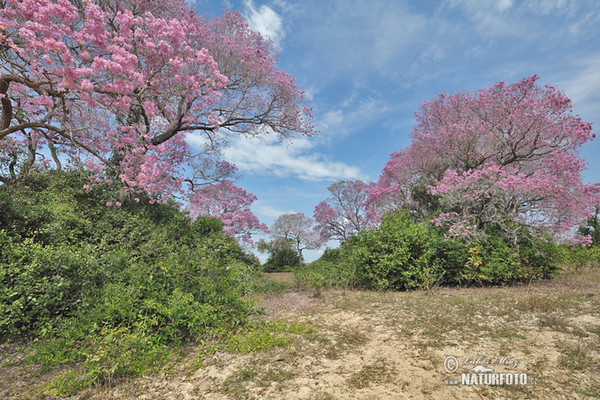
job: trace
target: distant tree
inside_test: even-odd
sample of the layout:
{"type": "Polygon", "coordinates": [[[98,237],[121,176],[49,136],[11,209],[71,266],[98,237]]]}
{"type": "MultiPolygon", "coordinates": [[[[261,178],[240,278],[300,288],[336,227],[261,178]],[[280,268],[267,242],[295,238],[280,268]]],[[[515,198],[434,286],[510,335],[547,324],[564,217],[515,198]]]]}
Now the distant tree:
{"type": "Polygon", "coordinates": [[[284,271],[294,267],[302,263],[301,257],[296,248],[296,245],[292,239],[276,238],[270,241],[266,241],[262,238],[257,244],[257,248],[260,253],[267,253],[269,256],[265,264],[264,263],[265,272],[273,272],[284,271]]]}
{"type": "Polygon", "coordinates": [[[253,234],[268,232],[268,227],[264,224],[259,222],[258,218],[251,212],[250,207],[253,202],[257,199],[254,195],[235,185],[229,180],[222,180],[224,181],[202,187],[189,195],[190,202],[188,208],[192,213],[193,216],[202,215],[215,217],[221,220],[224,225],[224,232],[230,236],[234,236],[249,244],[253,243],[251,238],[253,234]]]}
{"type": "Polygon", "coordinates": [[[596,246],[600,245],[600,203],[594,207],[594,211],[585,224],[583,224],[579,231],[583,236],[590,236],[592,243],[592,245],[596,246]]]}
{"type": "Polygon", "coordinates": [[[583,183],[581,174],[586,166],[578,154],[580,146],[595,137],[591,125],[572,113],[571,102],[564,93],[551,86],[539,86],[537,76],[530,76],[510,85],[500,81],[489,88],[470,93],[441,94],[434,100],[424,103],[416,115],[418,123],[413,130],[410,147],[393,154],[383,171],[376,188],[371,190],[369,203],[381,210],[398,208],[419,203],[414,191],[416,182],[427,185],[429,194],[439,200],[439,206],[431,217],[437,225],[446,226],[450,235],[464,237],[480,235],[487,228],[493,227],[503,232],[507,240],[516,241],[517,236],[524,232],[535,234],[547,233],[559,238],[588,242],[590,238],[573,235],[577,226],[590,216],[599,187],[583,183]]]}
{"type": "Polygon", "coordinates": [[[315,228],[324,240],[334,239],[344,243],[350,237],[364,230],[373,226],[375,222],[375,215],[373,214],[370,206],[366,204],[368,193],[368,189],[373,188],[375,184],[367,184],[359,180],[354,181],[339,181],[329,186],[330,197],[317,205],[314,212],[314,218],[318,224],[315,228]]]}
{"type": "Polygon", "coordinates": [[[303,261],[302,251],[306,249],[315,249],[319,248],[325,243],[319,234],[313,230],[314,220],[310,217],[306,216],[302,213],[289,213],[281,215],[276,219],[271,228],[271,233],[275,238],[280,239],[289,240],[293,243],[301,261],[303,261]]]}

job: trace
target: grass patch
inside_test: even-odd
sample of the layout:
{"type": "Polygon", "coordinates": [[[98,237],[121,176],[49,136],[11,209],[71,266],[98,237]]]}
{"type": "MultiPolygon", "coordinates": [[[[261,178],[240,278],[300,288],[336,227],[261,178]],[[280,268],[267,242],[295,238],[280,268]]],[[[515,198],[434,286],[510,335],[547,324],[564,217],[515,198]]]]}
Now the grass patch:
{"type": "Polygon", "coordinates": [[[270,329],[257,328],[249,328],[251,329],[241,331],[230,337],[225,345],[225,350],[234,353],[249,353],[267,350],[276,347],[281,347],[285,346],[289,343],[289,339],[285,336],[272,332],[270,329]]]}
{"type": "Polygon", "coordinates": [[[259,382],[260,385],[265,387],[270,386],[274,382],[280,384],[287,380],[292,379],[295,375],[293,372],[282,369],[268,369],[266,373],[262,376],[259,382]]]}
{"type": "Polygon", "coordinates": [[[496,330],[490,337],[494,339],[502,338],[515,339],[520,339],[524,340],[528,338],[524,335],[518,333],[514,330],[508,327],[504,327],[499,330],[496,330]]]}
{"type": "Polygon", "coordinates": [[[350,377],[346,381],[348,385],[353,388],[360,389],[367,387],[374,384],[382,384],[387,383],[394,379],[395,369],[384,359],[380,358],[376,362],[369,364],[363,366],[360,371],[356,372],[350,377]]]}
{"type": "Polygon", "coordinates": [[[567,368],[571,371],[581,371],[598,370],[600,367],[600,360],[597,358],[590,355],[596,353],[600,350],[600,346],[598,346],[598,341],[582,343],[581,337],[576,344],[564,342],[559,342],[559,347],[563,355],[559,360],[561,365],[567,368]]]}
{"type": "Polygon", "coordinates": [[[236,371],[227,378],[223,383],[223,392],[229,395],[236,397],[245,393],[246,391],[244,383],[248,381],[252,381],[257,375],[256,370],[248,368],[243,368],[236,371]]]}
{"type": "Polygon", "coordinates": [[[342,348],[351,347],[357,347],[365,345],[369,340],[367,336],[362,332],[356,329],[346,328],[337,333],[337,345],[342,348]]]}
{"type": "Polygon", "coordinates": [[[576,388],[576,392],[586,397],[595,398],[600,398],[600,393],[596,392],[597,393],[594,393],[586,389],[580,388],[576,388]]]}
{"type": "Polygon", "coordinates": [[[265,273],[265,276],[269,278],[273,281],[286,287],[294,285],[295,281],[295,276],[293,272],[274,272],[270,273],[265,273]]]}

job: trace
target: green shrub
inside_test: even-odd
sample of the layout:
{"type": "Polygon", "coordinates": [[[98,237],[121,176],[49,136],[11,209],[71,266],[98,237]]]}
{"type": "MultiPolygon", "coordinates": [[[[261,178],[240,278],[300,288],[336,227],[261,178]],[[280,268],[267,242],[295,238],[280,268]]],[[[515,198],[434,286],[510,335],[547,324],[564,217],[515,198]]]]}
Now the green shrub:
{"type": "Polygon", "coordinates": [[[98,269],[97,261],[84,249],[78,249],[62,244],[55,247],[42,245],[28,238],[22,241],[9,237],[5,231],[0,231],[0,316],[0,337],[26,334],[31,331],[48,332],[52,330],[58,319],[72,315],[75,310],[81,306],[83,289],[89,290],[94,283],[85,278],[88,271],[98,269]]]}
{"type": "Polygon", "coordinates": [[[295,280],[299,286],[311,287],[317,290],[328,287],[347,288],[356,286],[356,274],[353,266],[349,263],[343,248],[337,249],[326,249],[321,257],[313,262],[302,266],[295,271],[295,280]]]}
{"type": "Polygon", "coordinates": [[[307,285],[317,289],[328,286],[359,286],[381,290],[398,290],[427,288],[437,284],[454,285],[492,285],[523,282],[535,279],[550,277],[556,269],[554,245],[541,239],[523,235],[516,243],[507,243],[499,233],[490,228],[479,241],[467,241],[446,237],[442,229],[420,222],[415,222],[407,212],[402,211],[384,216],[379,227],[364,232],[350,239],[338,249],[326,252],[321,258],[296,272],[296,278],[301,285],[307,285]]]}
{"type": "Polygon", "coordinates": [[[264,272],[287,272],[296,269],[302,262],[302,258],[296,249],[294,243],[291,239],[277,238],[271,241],[260,240],[257,245],[258,252],[270,254],[263,267],[264,272]]]}
{"type": "Polygon", "coordinates": [[[464,243],[467,247],[467,260],[462,264],[452,266],[454,271],[450,274],[453,283],[468,285],[494,285],[508,283],[526,282],[532,279],[549,278],[556,269],[553,253],[554,246],[540,239],[523,237],[516,243],[506,243],[503,238],[493,232],[489,232],[480,241],[472,243],[464,243]]]}
{"type": "Polygon", "coordinates": [[[379,227],[363,233],[352,242],[351,260],[356,266],[356,277],[360,284],[377,289],[392,289],[396,290],[422,288],[428,288],[441,278],[444,273],[444,262],[438,255],[438,245],[439,239],[432,230],[429,230],[425,224],[413,222],[406,212],[393,214],[389,214],[384,217],[379,227]]]}
{"type": "Polygon", "coordinates": [[[587,267],[595,268],[600,267],[600,245],[595,244],[590,247],[575,246],[563,245],[557,246],[555,250],[557,263],[564,267],[571,268],[576,270],[587,267]]]}
{"type": "Polygon", "coordinates": [[[101,383],[130,374],[140,374],[168,359],[172,347],[214,332],[244,325],[251,310],[241,297],[256,288],[260,269],[233,239],[222,234],[223,224],[215,218],[201,217],[193,221],[175,207],[175,203],[150,205],[145,197],[139,202],[123,199],[120,207],[107,207],[106,203],[122,196],[114,185],[98,185],[89,190],[82,188],[87,182],[86,173],[72,172],[35,175],[11,185],[0,185],[0,340],[36,338],[32,360],[47,367],[78,362],[84,371],[75,385],[47,388],[47,393],[69,392],[90,384],[101,383]]]}

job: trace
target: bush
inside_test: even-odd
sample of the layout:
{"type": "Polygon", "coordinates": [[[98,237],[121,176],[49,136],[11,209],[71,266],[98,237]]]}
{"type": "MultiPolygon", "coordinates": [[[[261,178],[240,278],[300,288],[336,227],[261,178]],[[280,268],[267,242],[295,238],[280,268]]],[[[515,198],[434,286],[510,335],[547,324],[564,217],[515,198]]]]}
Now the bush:
{"type": "Polygon", "coordinates": [[[600,245],[595,244],[590,247],[575,246],[561,245],[556,247],[556,259],[558,264],[564,267],[571,268],[577,270],[583,268],[596,268],[600,267],[600,245]]]}
{"type": "Polygon", "coordinates": [[[439,237],[423,223],[416,223],[411,220],[406,212],[386,215],[378,228],[362,233],[351,244],[351,260],[355,264],[357,281],[364,286],[377,289],[391,289],[395,290],[428,288],[444,276],[444,260],[439,257],[438,252],[439,237]]]}
{"type": "Polygon", "coordinates": [[[356,286],[356,275],[353,267],[348,261],[343,247],[338,249],[326,249],[321,257],[313,262],[302,266],[295,271],[295,280],[299,286],[310,287],[318,290],[322,288],[332,287],[343,288],[348,288],[356,286]]]}
{"type": "Polygon", "coordinates": [[[406,211],[386,215],[377,228],[363,232],[355,237],[351,238],[338,249],[326,253],[318,260],[300,269],[296,274],[299,283],[317,288],[328,286],[359,286],[380,290],[399,290],[428,288],[436,284],[455,285],[491,285],[515,283],[550,277],[556,269],[554,245],[541,239],[523,235],[516,243],[507,243],[497,231],[489,228],[481,240],[469,242],[445,236],[442,229],[420,222],[415,222],[406,211]]]}
{"type": "Polygon", "coordinates": [[[532,279],[541,279],[550,277],[556,269],[556,265],[554,261],[553,245],[541,239],[523,237],[516,243],[506,243],[500,235],[495,232],[488,232],[480,241],[472,243],[466,243],[468,256],[465,264],[451,265],[447,266],[453,272],[449,275],[452,283],[467,285],[493,285],[526,282],[532,279]]]}
{"type": "Polygon", "coordinates": [[[87,372],[80,383],[84,385],[98,383],[128,374],[142,374],[146,367],[163,361],[169,354],[168,347],[222,329],[236,327],[246,323],[250,308],[240,297],[253,289],[258,269],[233,238],[222,235],[222,223],[214,218],[202,217],[192,221],[171,203],[149,205],[147,197],[139,202],[123,200],[122,207],[107,207],[106,203],[119,196],[118,190],[108,185],[84,190],[87,178],[80,172],[38,174],[16,184],[0,186],[0,275],[0,340],[19,338],[37,338],[33,360],[48,366],[73,362],[81,362],[87,372]]]}
{"type": "Polygon", "coordinates": [[[3,317],[0,321],[0,337],[20,335],[33,331],[42,332],[51,331],[59,318],[71,316],[76,309],[81,306],[83,288],[89,290],[92,283],[86,277],[86,271],[97,271],[98,265],[89,252],[79,249],[73,249],[64,244],[54,247],[37,244],[30,238],[20,241],[7,235],[6,231],[0,231],[0,313],[3,317]]]}
{"type": "Polygon", "coordinates": [[[302,263],[302,257],[295,248],[294,243],[291,239],[276,238],[274,240],[267,242],[261,239],[258,243],[257,247],[260,253],[268,253],[269,257],[262,269],[266,272],[283,272],[292,271],[302,263]]]}

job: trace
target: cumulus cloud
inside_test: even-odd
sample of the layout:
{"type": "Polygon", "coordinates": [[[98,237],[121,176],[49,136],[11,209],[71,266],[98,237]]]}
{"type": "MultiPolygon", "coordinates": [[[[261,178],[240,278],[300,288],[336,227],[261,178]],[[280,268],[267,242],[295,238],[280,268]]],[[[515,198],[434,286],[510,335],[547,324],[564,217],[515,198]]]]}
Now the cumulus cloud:
{"type": "MultiPolygon", "coordinates": [[[[358,167],[352,166],[345,163],[332,160],[324,154],[312,152],[316,142],[312,139],[302,137],[292,141],[286,140],[281,141],[274,135],[259,138],[242,136],[232,136],[227,145],[221,152],[223,159],[236,165],[240,171],[260,175],[268,175],[280,177],[292,177],[311,182],[320,181],[330,181],[342,179],[361,179],[365,178],[358,167]]],[[[202,135],[189,133],[186,139],[191,146],[202,149],[206,147],[207,141],[202,135]]]]}
{"type": "Polygon", "coordinates": [[[290,209],[286,210],[279,209],[262,203],[260,199],[256,201],[253,207],[257,214],[271,218],[275,219],[281,215],[289,213],[293,213],[296,211],[290,209]]]}
{"type": "Polygon", "coordinates": [[[273,136],[261,140],[250,137],[239,136],[232,139],[229,146],[223,151],[223,155],[226,160],[235,164],[242,171],[258,174],[273,175],[281,177],[293,176],[305,181],[329,181],[341,179],[359,179],[364,177],[359,168],[341,162],[333,161],[323,154],[309,152],[315,144],[306,138],[300,138],[290,142],[285,141],[281,142],[273,136]]]}
{"type": "Polygon", "coordinates": [[[264,4],[257,8],[254,5],[252,0],[246,0],[245,3],[246,13],[246,17],[251,27],[265,37],[269,38],[277,48],[280,48],[281,42],[285,36],[285,32],[282,17],[278,14],[270,7],[264,4]]]}

